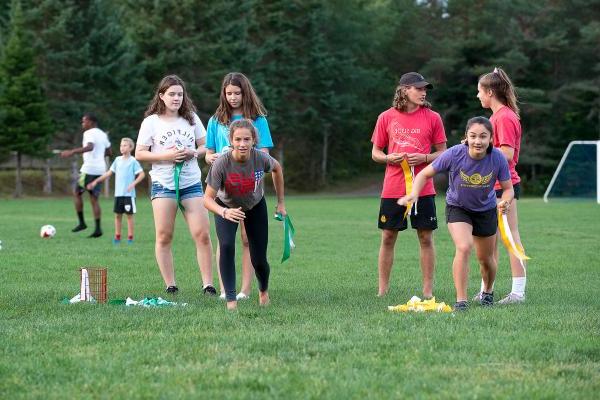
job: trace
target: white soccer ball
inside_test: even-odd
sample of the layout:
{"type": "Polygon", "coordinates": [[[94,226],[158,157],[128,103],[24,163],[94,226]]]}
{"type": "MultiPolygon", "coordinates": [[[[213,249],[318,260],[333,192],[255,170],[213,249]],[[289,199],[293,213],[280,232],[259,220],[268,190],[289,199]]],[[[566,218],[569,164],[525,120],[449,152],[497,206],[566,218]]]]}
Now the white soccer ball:
{"type": "Polygon", "coordinates": [[[51,238],[55,236],[56,232],[56,230],[54,226],[50,225],[44,225],[43,227],[42,225],[40,232],[40,236],[43,238],[51,238]]]}

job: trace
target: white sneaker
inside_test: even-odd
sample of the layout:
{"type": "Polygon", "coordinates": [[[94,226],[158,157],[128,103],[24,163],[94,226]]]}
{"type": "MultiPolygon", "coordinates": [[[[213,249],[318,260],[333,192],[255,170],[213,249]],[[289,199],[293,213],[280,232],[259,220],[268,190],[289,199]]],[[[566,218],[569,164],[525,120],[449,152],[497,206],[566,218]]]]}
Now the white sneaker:
{"type": "Polygon", "coordinates": [[[236,300],[245,300],[249,299],[249,295],[244,294],[246,293],[241,292],[236,295],[236,300]]]}
{"type": "Polygon", "coordinates": [[[481,291],[477,293],[472,299],[473,302],[480,302],[482,298],[482,293],[481,291]]]}
{"type": "Polygon", "coordinates": [[[498,304],[506,305],[507,304],[514,304],[521,303],[525,302],[525,295],[520,295],[512,292],[502,299],[502,300],[498,301],[498,304]]]}
{"type": "Polygon", "coordinates": [[[219,299],[222,300],[226,300],[226,296],[224,292],[223,292],[219,295],[219,299]]]}

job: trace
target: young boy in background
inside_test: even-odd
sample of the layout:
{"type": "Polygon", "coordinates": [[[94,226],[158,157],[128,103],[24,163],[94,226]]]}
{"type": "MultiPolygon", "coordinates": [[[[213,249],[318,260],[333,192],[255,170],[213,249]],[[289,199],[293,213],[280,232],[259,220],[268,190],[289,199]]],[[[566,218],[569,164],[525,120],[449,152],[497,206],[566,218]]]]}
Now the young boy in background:
{"type": "Polygon", "coordinates": [[[119,244],[121,240],[122,222],[123,213],[127,215],[128,237],[128,244],[132,244],[134,237],[134,215],[136,211],[135,200],[135,186],[144,179],[145,175],[139,162],[131,154],[134,148],[134,143],[132,139],[128,138],[122,138],[120,145],[120,151],[121,155],[114,160],[109,170],[105,173],[88,184],[87,189],[92,190],[99,183],[104,181],[114,174],[115,176],[115,201],[114,205],[115,221],[115,235],[113,241],[114,244],[119,244]]]}

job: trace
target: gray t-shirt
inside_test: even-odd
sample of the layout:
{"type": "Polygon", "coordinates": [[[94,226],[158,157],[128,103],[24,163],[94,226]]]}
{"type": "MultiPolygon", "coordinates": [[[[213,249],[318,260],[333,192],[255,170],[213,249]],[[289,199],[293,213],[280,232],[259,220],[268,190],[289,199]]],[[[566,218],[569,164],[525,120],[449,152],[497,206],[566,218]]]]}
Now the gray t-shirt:
{"type": "Polygon", "coordinates": [[[264,185],[263,181],[265,173],[271,172],[275,166],[276,160],[266,153],[252,148],[248,161],[242,162],[235,161],[231,151],[223,154],[215,160],[207,176],[206,183],[214,189],[218,190],[217,197],[227,206],[233,208],[241,207],[246,211],[251,209],[261,200],[264,195],[264,185]]]}

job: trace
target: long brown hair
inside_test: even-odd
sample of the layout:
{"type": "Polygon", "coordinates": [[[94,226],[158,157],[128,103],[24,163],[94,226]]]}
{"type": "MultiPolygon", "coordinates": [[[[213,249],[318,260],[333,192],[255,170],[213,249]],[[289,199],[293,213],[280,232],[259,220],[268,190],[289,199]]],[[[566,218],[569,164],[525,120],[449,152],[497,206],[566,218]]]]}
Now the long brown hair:
{"type": "Polygon", "coordinates": [[[242,93],[242,109],[243,117],[249,119],[254,120],[259,116],[266,116],[267,113],[260,99],[257,95],[252,85],[249,80],[244,74],[237,72],[230,72],[224,78],[221,87],[219,105],[215,113],[215,116],[218,122],[224,125],[228,125],[231,120],[233,110],[226,98],[225,90],[228,85],[236,86],[240,88],[242,93]]]}
{"type": "Polygon", "coordinates": [[[480,76],[479,83],[482,87],[493,92],[493,94],[500,102],[508,107],[519,117],[520,110],[517,104],[518,100],[514,85],[508,76],[502,68],[496,67],[493,72],[484,74],[480,76]]]}
{"type": "Polygon", "coordinates": [[[191,126],[195,125],[194,116],[196,109],[191,98],[188,94],[184,81],[176,75],[166,75],[160,82],[153,98],[150,102],[144,114],[145,117],[155,114],[161,115],[165,113],[166,109],[164,102],[160,99],[159,95],[163,95],[169,87],[177,85],[182,86],[184,92],[182,103],[178,111],[178,114],[189,122],[191,126]]]}
{"type": "MultiPolygon", "coordinates": [[[[409,86],[402,85],[398,85],[396,88],[392,105],[393,107],[402,112],[406,112],[408,109],[408,104],[409,100],[406,91],[409,86]]],[[[423,107],[428,108],[432,107],[431,103],[424,101],[423,107]]]]}

